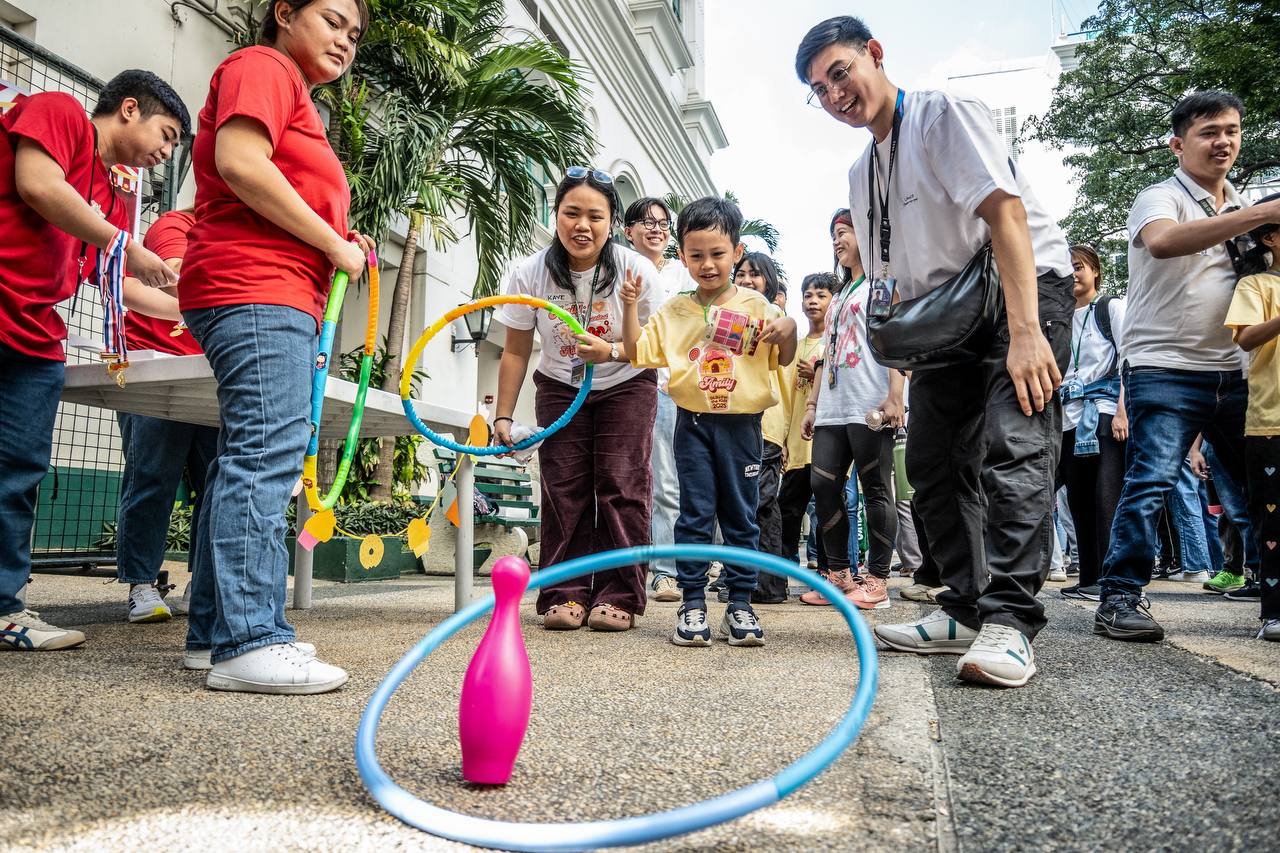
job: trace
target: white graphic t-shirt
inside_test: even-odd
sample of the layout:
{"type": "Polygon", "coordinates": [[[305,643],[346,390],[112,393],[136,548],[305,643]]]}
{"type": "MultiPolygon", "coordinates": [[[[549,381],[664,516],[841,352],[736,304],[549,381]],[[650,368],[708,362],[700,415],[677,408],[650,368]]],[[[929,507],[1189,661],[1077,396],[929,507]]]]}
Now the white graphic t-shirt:
{"type": "Polygon", "coordinates": [[[827,313],[825,338],[827,343],[815,422],[815,426],[834,426],[852,423],[863,423],[867,412],[878,407],[888,394],[889,380],[888,370],[875,361],[866,342],[866,306],[869,288],[864,278],[860,278],[833,296],[827,313]],[[834,369],[835,385],[831,386],[830,377],[834,369]],[[834,346],[830,343],[834,334],[834,346]]]}

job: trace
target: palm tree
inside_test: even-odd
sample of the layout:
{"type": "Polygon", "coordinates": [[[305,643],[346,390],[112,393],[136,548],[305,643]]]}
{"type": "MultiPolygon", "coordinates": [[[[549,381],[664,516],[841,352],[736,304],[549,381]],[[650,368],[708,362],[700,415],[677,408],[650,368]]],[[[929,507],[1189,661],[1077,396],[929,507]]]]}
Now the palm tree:
{"type": "MultiPolygon", "coordinates": [[[[776,227],[763,219],[745,219],[743,225],[741,233],[743,237],[752,236],[761,239],[766,245],[771,254],[776,253],[779,245],[780,233],[776,227]]],[[[673,191],[662,198],[675,216],[689,203],[690,199],[673,191]]],[[[740,206],[739,198],[731,191],[725,191],[723,198],[728,201],[740,206]]],[[[675,249],[674,246],[668,248],[668,257],[674,257],[675,249]]]]}
{"type": "MultiPolygon", "coordinates": [[[[374,213],[383,213],[374,199],[394,198],[409,220],[403,256],[392,295],[387,337],[389,357],[383,390],[397,390],[416,251],[424,234],[440,252],[461,239],[454,222],[463,220],[475,244],[479,266],[473,297],[496,293],[504,266],[511,257],[531,250],[544,188],[537,174],[551,172],[557,165],[589,161],[596,144],[587,114],[587,97],[579,81],[584,72],[548,42],[534,38],[507,41],[504,0],[469,0],[465,15],[457,10],[441,18],[434,35],[438,52],[456,60],[443,70],[400,63],[381,78],[380,128],[367,134],[362,146],[376,160],[362,193],[374,213]]],[[[384,445],[374,497],[390,497],[392,453],[384,445]]]]}

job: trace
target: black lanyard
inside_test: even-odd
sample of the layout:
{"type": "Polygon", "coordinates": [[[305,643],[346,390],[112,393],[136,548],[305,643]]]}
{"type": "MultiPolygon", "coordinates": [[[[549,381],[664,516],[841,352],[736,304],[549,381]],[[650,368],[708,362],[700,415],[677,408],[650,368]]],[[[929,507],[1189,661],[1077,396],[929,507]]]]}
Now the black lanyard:
{"type": "MultiPolygon", "coordinates": [[[[575,309],[574,316],[585,329],[588,325],[590,320],[594,294],[599,280],[603,256],[602,252],[595,267],[595,273],[584,303],[580,296],[577,282],[574,283],[574,291],[575,303],[579,306],[584,306],[584,316],[579,316],[575,309]]],[[[606,246],[604,251],[609,251],[611,247],[606,246]]]]}
{"type": "Polygon", "coordinates": [[[901,124],[904,113],[904,91],[899,89],[897,94],[891,134],[889,158],[883,195],[880,193],[878,169],[878,146],[874,138],[871,144],[868,179],[868,191],[872,201],[872,206],[868,212],[869,229],[874,222],[875,205],[878,201],[880,212],[880,256],[881,264],[880,279],[886,278],[888,274],[892,228],[888,208],[891,183],[896,162],[901,124]]]}
{"type": "MultiPolygon", "coordinates": [[[[1197,203],[1209,218],[1219,215],[1207,198],[1197,198],[1190,188],[1175,174],[1174,178],[1192,200],[1197,203]]],[[[1240,249],[1234,240],[1226,240],[1224,244],[1234,270],[1240,275],[1242,268],[1242,257],[1240,249]]],[[[1226,212],[1231,212],[1240,208],[1233,205],[1226,212]]]]}

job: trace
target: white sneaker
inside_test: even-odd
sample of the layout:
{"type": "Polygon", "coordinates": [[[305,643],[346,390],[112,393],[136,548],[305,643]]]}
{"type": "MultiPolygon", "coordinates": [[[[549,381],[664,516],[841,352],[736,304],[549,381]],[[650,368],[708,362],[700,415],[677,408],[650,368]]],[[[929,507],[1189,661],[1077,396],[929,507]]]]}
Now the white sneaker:
{"type": "MultiPolygon", "coordinates": [[[[188,670],[201,671],[211,670],[214,666],[211,660],[211,649],[185,651],[183,661],[183,667],[188,670]]],[[[292,644],[304,655],[311,658],[315,657],[316,650],[313,644],[302,642],[296,642],[292,644]]]]}
{"type": "Polygon", "coordinates": [[[128,599],[129,606],[128,621],[132,623],[146,623],[168,621],[172,616],[171,611],[160,595],[153,582],[152,584],[130,584],[128,599]]]}
{"type": "Polygon", "coordinates": [[[682,594],[674,577],[666,576],[659,576],[654,579],[651,587],[653,600],[661,602],[673,602],[682,600],[682,594]]]}
{"type": "Polygon", "coordinates": [[[173,615],[187,615],[189,611],[191,591],[191,584],[189,581],[185,587],[183,595],[179,598],[168,604],[173,615]]]}
{"type": "Polygon", "coordinates": [[[960,678],[972,682],[1004,687],[1019,687],[1025,685],[1036,672],[1033,650],[1030,641],[1018,629],[994,624],[985,624],[968,650],[957,662],[957,672],[960,678]]]}
{"type": "Polygon", "coordinates": [[[1048,580],[1054,582],[1064,582],[1069,579],[1064,566],[1052,567],[1048,576],[1048,580]]]}
{"type": "Polygon", "coordinates": [[[1200,571],[1184,572],[1169,577],[1168,580],[1172,581],[1187,582],[1202,584],[1209,581],[1211,579],[1208,571],[1202,570],[1200,571]]]}
{"type": "Polygon", "coordinates": [[[57,627],[41,621],[37,612],[27,609],[18,612],[0,616],[0,649],[21,651],[54,650],[70,648],[85,643],[85,637],[82,632],[57,627]]]}
{"type": "Polygon", "coordinates": [[[916,601],[921,602],[936,601],[936,594],[946,587],[930,587],[924,584],[918,583],[914,583],[901,589],[899,595],[905,600],[916,601]]]}
{"type": "Polygon", "coordinates": [[[307,656],[292,643],[279,643],[258,648],[244,654],[215,664],[207,676],[206,685],[210,689],[226,691],[292,695],[325,693],[337,689],[348,680],[348,674],[340,668],[320,661],[313,656],[307,656]]]}
{"type": "Polygon", "coordinates": [[[876,638],[893,650],[925,654],[963,654],[979,633],[966,627],[950,617],[941,609],[911,623],[876,625],[874,631],[876,638]]]}

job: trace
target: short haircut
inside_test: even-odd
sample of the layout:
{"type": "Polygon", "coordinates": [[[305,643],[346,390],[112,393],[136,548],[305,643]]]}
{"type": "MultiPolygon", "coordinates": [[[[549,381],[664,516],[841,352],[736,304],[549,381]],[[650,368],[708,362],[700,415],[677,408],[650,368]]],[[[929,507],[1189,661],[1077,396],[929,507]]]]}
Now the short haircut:
{"type": "MultiPolygon", "coordinates": [[[[1280,224],[1272,223],[1266,223],[1248,232],[1254,244],[1245,250],[1239,272],[1242,276],[1262,273],[1269,268],[1273,252],[1262,242],[1265,238],[1280,230],[1280,224]]],[[[1258,200],[1255,204],[1260,204],[1275,201],[1280,198],[1280,193],[1275,193],[1258,200]]]]}
{"type": "Polygon", "coordinates": [[[826,20],[810,29],[801,42],[797,50],[795,68],[797,75],[802,83],[810,86],[809,67],[815,57],[827,47],[837,44],[844,44],[862,50],[873,37],[867,25],[859,18],[851,16],[838,16],[826,20]]]}
{"type": "Polygon", "coordinates": [[[1240,98],[1229,92],[1218,90],[1207,90],[1186,96],[1175,105],[1170,118],[1173,136],[1182,137],[1197,119],[1216,117],[1229,110],[1236,110],[1242,121],[1245,115],[1243,103],[1240,98]]]}
{"type": "Polygon", "coordinates": [[[677,237],[679,245],[683,248],[686,236],[692,231],[719,231],[725,234],[736,248],[740,240],[743,218],[741,211],[737,205],[723,198],[711,197],[704,197],[691,202],[680,212],[677,228],[677,237]]]}
{"type": "Polygon", "coordinates": [[[839,291],[841,284],[840,280],[832,273],[828,272],[822,272],[806,275],[802,282],[801,291],[803,295],[810,290],[823,289],[828,291],[834,294],[839,291]]]}
{"type": "Polygon", "coordinates": [[[653,206],[659,206],[663,211],[668,221],[672,220],[672,213],[670,208],[663,200],[653,197],[644,197],[634,202],[627,207],[624,217],[624,226],[630,226],[648,217],[653,206]]]}
{"type": "Polygon", "coordinates": [[[93,113],[95,117],[114,114],[125,100],[132,97],[138,104],[143,119],[162,113],[172,116],[180,123],[183,136],[191,136],[191,123],[189,113],[184,103],[171,86],[152,72],[136,69],[121,72],[111,79],[102,89],[93,113]]]}

